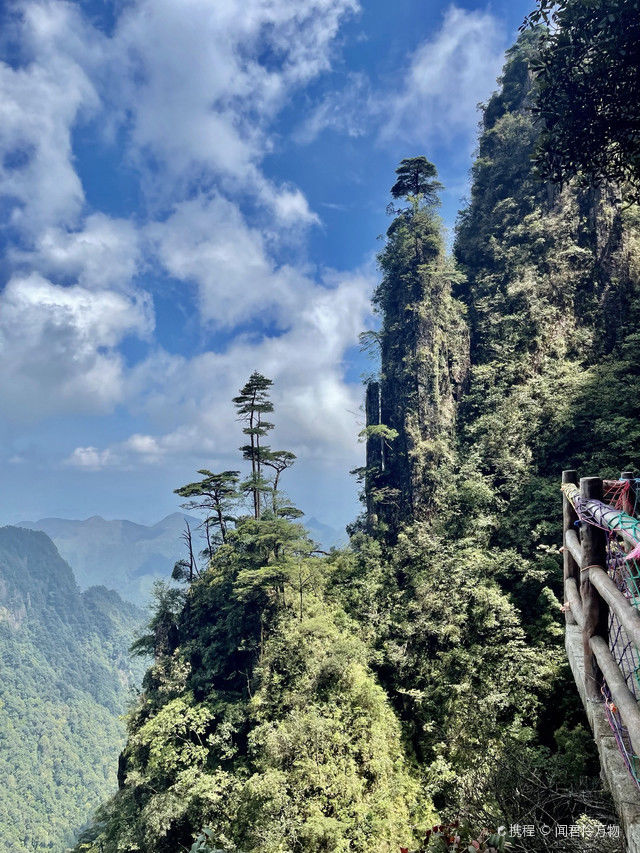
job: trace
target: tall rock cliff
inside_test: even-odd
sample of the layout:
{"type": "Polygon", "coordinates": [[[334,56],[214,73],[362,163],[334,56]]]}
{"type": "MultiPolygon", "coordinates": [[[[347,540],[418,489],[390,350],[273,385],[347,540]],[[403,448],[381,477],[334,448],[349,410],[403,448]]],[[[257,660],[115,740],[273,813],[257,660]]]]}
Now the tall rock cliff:
{"type": "Polygon", "coordinates": [[[452,297],[451,288],[458,275],[445,253],[441,224],[436,214],[438,184],[429,178],[435,175],[435,168],[422,157],[403,161],[398,170],[399,184],[405,172],[426,172],[416,187],[396,184],[394,196],[401,194],[407,206],[395,211],[396,215],[387,232],[387,243],[378,258],[383,277],[374,295],[374,303],[383,317],[379,337],[381,361],[380,380],[370,384],[367,393],[367,464],[366,497],[370,524],[381,523],[392,537],[402,521],[428,518],[436,506],[444,472],[453,465],[452,443],[455,430],[457,404],[468,370],[468,337],[462,306],[452,297]]]}

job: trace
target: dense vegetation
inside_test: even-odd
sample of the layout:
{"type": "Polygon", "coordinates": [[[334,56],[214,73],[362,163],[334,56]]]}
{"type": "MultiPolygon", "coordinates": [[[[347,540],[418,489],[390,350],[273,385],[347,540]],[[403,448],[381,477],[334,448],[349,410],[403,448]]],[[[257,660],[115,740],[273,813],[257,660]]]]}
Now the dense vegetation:
{"type": "MultiPolygon", "coordinates": [[[[541,184],[531,165],[538,137],[530,107],[538,34],[528,31],[509,53],[499,92],[486,104],[469,206],[460,215],[455,244],[455,268],[443,258],[433,200],[410,190],[391,227],[380,261],[384,277],[374,297],[381,311],[380,379],[367,396],[368,465],[364,472],[367,512],[358,526],[385,546],[382,550],[396,567],[388,633],[377,640],[381,661],[378,671],[420,765],[433,775],[432,799],[445,814],[465,813],[494,824],[516,822],[524,809],[540,823],[551,791],[565,790],[554,802],[554,820],[574,820],[583,800],[575,775],[595,768],[562,648],[561,573],[558,551],[558,481],[563,466],[611,476],[623,465],[637,466],[637,399],[629,387],[635,372],[633,346],[638,282],[636,208],[621,209],[620,192],[608,188],[560,190],[541,184]],[[620,442],[611,442],[613,423],[620,442]]],[[[420,157],[402,163],[402,167],[425,168],[420,157]]]]}
{"type": "Polygon", "coordinates": [[[540,138],[536,156],[541,172],[557,183],[576,176],[585,186],[596,179],[627,183],[626,192],[637,201],[640,197],[640,110],[637,94],[640,84],[640,0],[537,0],[536,7],[522,26],[537,28],[540,37],[539,52],[535,62],[536,78],[536,96],[533,108],[542,123],[540,138]]]}
{"type": "Polygon", "coordinates": [[[144,614],[103,587],[94,587],[81,594],[70,570],[45,534],[12,527],[0,527],[0,780],[0,849],[5,853],[24,853],[35,850],[59,851],[70,843],[100,801],[115,787],[115,764],[124,733],[119,718],[140,668],[132,666],[126,650],[144,614]]]}
{"type": "MultiPolygon", "coordinates": [[[[173,571],[180,588],[160,587],[150,631],[135,647],[154,656],[139,702],[129,715],[129,740],[120,760],[119,792],[100,811],[76,850],[168,853],[191,848],[267,853],[413,849],[433,821],[462,819],[461,836],[501,824],[615,820],[599,790],[585,791],[585,777],[597,784],[597,761],[564,657],[559,522],[559,473],[564,466],[608,476],[640,465],[636,346],[640,277],[639,214],[620,185],[542,184],[533,167],[540,131],[531,108],[540,32],[526,31],[508,55],[499,90],[484,109],[470,202],[459,218],[454,258],[446,257],[438,218],[436,169],[424,156],[402,160],[393,189],[393,216],[379,260],[383,278],[373,297],[382,323],[365,341],[379,348],[380,374],[367,388],[367,460],[363,470],[365,513],[352,525],[350,548],[318,555],[281,490],[281,477],[295,458],[266,444],[272,428],[269,380],[255,372],[234,400],[247,439],[241,450],[250,471],[199,472],[201,479],[176,490],[204,519],[202,548],[187,534],[187,555],[173,571]]],[[[512,843],[520,850],[605,850],[605,842],[558,840],[539,835],[512,843]]],[[[423,844],[430,851],[452,849],[436,834],[423,844]]]]}
{"type": "Polygon", "coordinates": [[[435,820],[435,814],[404,753],[400,726],[371,668],[371,652],[361,627],[348,612],[341,588],[358,563],[351,554],[319,557],[281,489],[282,474],[296,459],[289,451],[272,451],[265,440],[273,425],[266,420],[273,408],[268,395],[270,380],[255,372],[235,400],[248,442],[241,449],[251,468],[244,479],[238,471],[200,471],[202,479],[177,490],[192,511],[202,510],[205,535],[202,554],[187,533],[187,557],[177,563],[173,574],[187,589],[158,588],[158,606],[148,634],[137,642],[136,650],[154,653],[155,663],[144,678],[144,693],[129,717],[129,741],[120,761],[120,792],[99,813],[95,826],[86,834],[78,849],[141,850],[168,853],[189,845],[200,828],[207,826],[224,849],[291,850],[394,850],[399,839],[412,837],[412,824],[435,820]]]}

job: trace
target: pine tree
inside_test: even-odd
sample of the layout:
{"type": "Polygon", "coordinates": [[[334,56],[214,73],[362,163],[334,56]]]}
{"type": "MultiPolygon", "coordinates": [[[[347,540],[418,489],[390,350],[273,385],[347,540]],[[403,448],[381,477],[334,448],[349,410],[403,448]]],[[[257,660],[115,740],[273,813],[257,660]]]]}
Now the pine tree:
{"type": "MultiPolygon", "coordinates": [[[[216,474],[207,469],[199,469],[198,473],[204,476],[202,480],[190,483],[175,490],[174,494],[190,499],[182,504],[183,509],[205,511],[206,515],[202,523],[205,532],[206,544],[204,555],[208,561],[218,546],[226,542],[229,523],[235,521],[236,506],[240,497],[238,471],[224,471],[216,474]],[[218,530],[212,535],[212,528],[218,530]]],[[[184,538],[188,548],[189,559],[177,561],[174,571],[174,579],[192,579],[197,570],[190,527],[187,523],[184,538]]]]}
{"type": "Polygon", "coordinates": [[[397,180],[391,190],[391,194],[394,199],[405,198],[419,199],[423,204],[436,206],[439,202],[437,193],[444,187],[436,180],[437,172],[435,165],[422,156],[411,158],[404,158],[396,170],[397,180]]]}
{"type": "Polygon", "coordinates": [[[274,476],[272,492],[272,511],[276,514],[284,514],[285,506],[279,506],[278,497],[278,490],[280,478],[283,472],[292,466],[296,459],[295,454],[290,451],[283,450],[279,451],[272,451],[268,449],[262,448],[261,451],[263,465],[270,468],[275,472],[274,476]]]}
{"type": "Polygon", "coordinates": [[[244,458],[250,460],[252,468],[251,477],[244,484],[245,490],[252,493],[254,517],[257,521],[261,514],[261,495],[269,489],[261,474],[263,463],[269,451],[268,447],[261,446],[260,441],[273,428],[273,424],[263,419],[263,416],[273,411],[273,404],[268,397],[268,391],[273,382],[255,370],[233,401],[236,407],[238,419],[246,423],[243,433],[249,437],[250,443],[241,447],[244,458]]]}

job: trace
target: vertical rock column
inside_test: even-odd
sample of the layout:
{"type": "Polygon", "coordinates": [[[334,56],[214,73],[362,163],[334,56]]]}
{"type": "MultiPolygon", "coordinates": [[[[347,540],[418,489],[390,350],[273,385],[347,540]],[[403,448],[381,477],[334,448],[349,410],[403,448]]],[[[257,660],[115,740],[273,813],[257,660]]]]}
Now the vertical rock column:
{"type": "MultiPolygon", "coordinates": [[[[373,524],[377,518],[373,492],[377,477],[382,472],[384,465],[383,452],[383,442],[381,436],[369,435],[366,442],[366,461],[365,490],[368,521],[373,524]]],[[[368,383],[366,390],[365,414],[367,427],[380,424],[380,383],[372,381],[368,383]]]]}

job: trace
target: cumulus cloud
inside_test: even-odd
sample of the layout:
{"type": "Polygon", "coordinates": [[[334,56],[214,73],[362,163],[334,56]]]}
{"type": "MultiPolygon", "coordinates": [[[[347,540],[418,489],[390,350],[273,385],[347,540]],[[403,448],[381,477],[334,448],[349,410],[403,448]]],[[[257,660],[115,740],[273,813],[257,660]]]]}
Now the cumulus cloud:
{"type": "Polygon", "coordinates": [[[200,311],[203,319],[219,326],[232,326],[258,316],[264,321],[273,320],[286,325],[310,294],[314,284],[292,266],[277,266],[271,257],[262,232],[248,226],[238,206],[221,196],[201,197],[176,204],[172,213],[164,222],[151,224],[147,230],[147,235],[154,245],[158,257],[168,273],[178,279],[194,282],[198,286],[200,311]]]}
{"type": "Polygon", "coordinates": [[[97,471],[111,466],[114,460],[112,451],[108,450],[99,451],[96,447],[90,446],[85,447],[77,447],[65,462],[65,464],[85,470],[90,471],[97,471]]]}
{"type": "Polygon", "coordinates": [[[1,393],[3,414],[10,420],[22,421],[62,412],[108,412],[123,398],[124,364],[117,347],[128,334],[147,338],[153,330],[153,312],[145,295],[126,296],[110,291],[91,291],[81,286],[59,287],[36,273],[25,276],[14,276],[0,295],[0,370],[3,376],[1,393]]]}
{"type": "Polygon", "coordinates": [[[303,226],[321,223],[318,215],[311,210],[306,198],[299,188],[284,186],[276,186],[272,182],[261,179],[255,183],[258,190],[258,196],[266,206],[272,210],[275,214],[279,225],[284,227],[293,226],[303,226]]]}
{"type": "Polygon", "coordinates": [[[88,216],[80,228],[72,230],[58,226],[47,227],[38,234],[29,253],[15,250],[10,254],[17,264],[30,264],[45,275],[67,280],[72,280],[89,289],[104,289],[129,290],[132,280],[136,274],[142,261],[142,248],[138,228],[128,220],[112,218],[102,213],[95,213],[88,216]]]}
{"type": "MultiPolygon", "coordinates": [[[[15,5],[14,25],[22,53],[23,64],[0,66],[0,140],[2,193],[12,202],[12,226],[21,231],[21,241],[8,254],[15,273],[2,295],[2,357],[40,401],[26,407],[26,411],[105,410],[122,396],[123,380],[128,377],[117,347],[127,334],[149,334],[151,311],[148,298],[134,290],[131,279],[155,256],[171,276],[197,284],[203,321],[231,328],[259,316],[285,326],[318,285],[295,267],[275,263],[267,244],[293,225],[318,222],[300,188],[268,180],[259,164],[270,148],[270,124],[292,91],[330,66],[333,43],[342,20],[357,9],[356,0],[311,0],[302,9],[282,0],[183,0],[141,0],[124,6],[109,37],[91,26],[74,3],[26,0],[15,5]],[[78,121],[89,114],[100,115],[106,127],[122,126],[126,145],[140,168],[167,189],[162,202],[172,211],[163,221],[141,226],[97,212],[87,214],[83,188],[73,165],[72,134],[78,121]],[[268,234],[248,225],[233,195],[248,196],[271,211],[268,234]],[[191,180],[219,189],[193,199],[191,180]]],[[[7,399],[23,400],[16,380],[7,399]]]]}
{"type": "Polygon", "coordinates": [[[293,93],[331,66],[334,42],[344,19],[358,10],[356,0],[309,0],[302,5],[280,0],[138,0],[122,5],[109,36],[88,24],[77,4],[50,0],[19,0],[15,6],[24,62],[0,66],[0,191],[10,203],[12,233],[20,236],[8,254],[9,281],[0,295],[0,404],[7,419],[19,423],[53,415],[106,414],[121,406],[136,418],[136,433],[122,437],[123,423],[114,421],[120,437],[108,443],[84,436],[65,461],[66,466],[88,471],[155,465],[176,459],[229,458],[242,440],[230,400],[255,368],[273,378],[279,425],[274,442],[307,457],[354,460],[360,388],[345,380],[343,358],[364,324],[373,282],[371,272],[323,273],[278,259],[276,248],[297,237],[296,228],[320,222],[300,187],[268,176],[263,161],[276,145],[275,122],[293,93]],[[74,159],[74,132],[87,117],[104,130],[104,142],[136,168],[151,203],[129,220],[90,210],[74,159]],[[159,265],[170,277],[196,288],[199,318],[209,335],[212,328],[225,328],[225,344],[190,357],[164,351],[154,340],[154,314],[150,296],[140,290],[140,274],[150,275],[159,265]],[[148,340],[154,353],[133,366],[126,364],[121,347],[130,335],[148,340]],[[237,330],[249,324],[263,331],[247,336],[237,330]]]}
{"type": "Polygon", "coordinates": [[[87,471],[99,471],[111,468],[134,468],[141,464],[155,464],[162,461],[166,451],[153,436],[135,433],[127,439],[101,451],[95,446],[79,446],[64,460],[63,465],[87,471]]]}
{"type": "Polygon", "coordinates": [[[82,118],[99,115],[106,137],[124,139],[151,196],[160,209],[191,193],[194,185],[217,183],[224,194],[251,194],[284,227],[319,222],[300,189],[267,179],[260,163],[272,149],[271,124],[294,90],[330,67],[334,41],[343,19],[358,10],[356,0],[310,0],[301,7],[286,0],[245,0],[139,0],[123,7],[110,38],[89,24],[75,3],[25,0],[16,4],[14,22],[24,59],[23,65],[0,64],[0,193],[9,209],[12,224],[31,235],[46,227],[78,228],[85,201],[84,191],[73,164],[72,131],[82,118]]]}
{"type": "MultiPolygon", "coordinates": [[[[356,441],[361,393],[359,384],[345,382],[342,361],[345,349],[358,343],[358,335],[366,321],[373,278],[370,270],[349,275],[327,274],[326,286],[316,288],[310,295],[308,303],[293,319],[291,328],[283,334],[254,341],[239,338],[224,352],[205,352],[191,359],[159,352],[135,368],[130,378],[131,391],[149,421],[163,427],[166,431],[146,435],[136,434],[101,451],[105,464],[126,465],[160,461],[168,457],[228,459],[235,456],[241,435],[231,400],[253,370],[259,370],[274,380],[273,395],[277,413],[276,444],[292,449],[307,460],[318,458],[354,461],[359,453],[356,441]]],[[[74,464],[80,464],[85,448],[77,448],[81,458],[72,457],[74,464]]]]}
{"type": "Polygon", "coordinates": [[[398,94],[389,101],[390,113],[381,130],[382,139],[401,136],[411,140],[428,140],[438,136],[445,141],[458,134],[465,135],[470,143],[474,140],[477,122],[475,106],[493,91],[504,60],[506,35],[500,22],[490,11],[470,11],[451,5],[446,12],[442,26],[433,38],[422,43],[413,54],[398,94]]]}
{"type": "Polygon", "coordinates": [[[85,202],[83,189],[73,165],[71,130],[80,113],[97,109],[99,99],[89,73],[75,54],[79,41],[78,30],[84,30],[79,14],[69,3],[36,3],[22,7],[22,45],[28,62],[16,68],[0,62],[0,193],[11,224],[30,234],[47,224],[74,224],[85,202]]]}
{"type": "Polygon", "coordinates": [[[476,106],[493,92],[504,60],[506,34],[500,20],[489,11],[468,10],[452,5],[446,10],[441,27],[433,36],[420,44],[410,57],[407,66],[399,79],[376,88],[368,77],[361,73],[350,73],[342,90],[328,92],[297,130],[296,137],[301,144],[311,142],[327,129],[351,136],[360,136],[374,128],[381,143],[397,142],[399,138],[409,142],[447,142],[457,136],[462,136],[469,146],[474,142],[477,124],[476,106]]]}
{"type": "Polygon", "coordinates": [[[254,193],[286,221],[293,211],[306,222],[314,221],[299,190],[276,187],[255,167],[271,149],[269,126],[294,89],[329,68],[333,42],[344,17],[358,9],[355,0],[311,0],[301,5],[284,0],[182,0],[140,0],[123,11],[113,41],[117,101],[127,117],[133,151],[143,160],[150,155],[163,166],[165,188],[172,181],[184,187],[208,173],[229,185],[254,193]]]}

